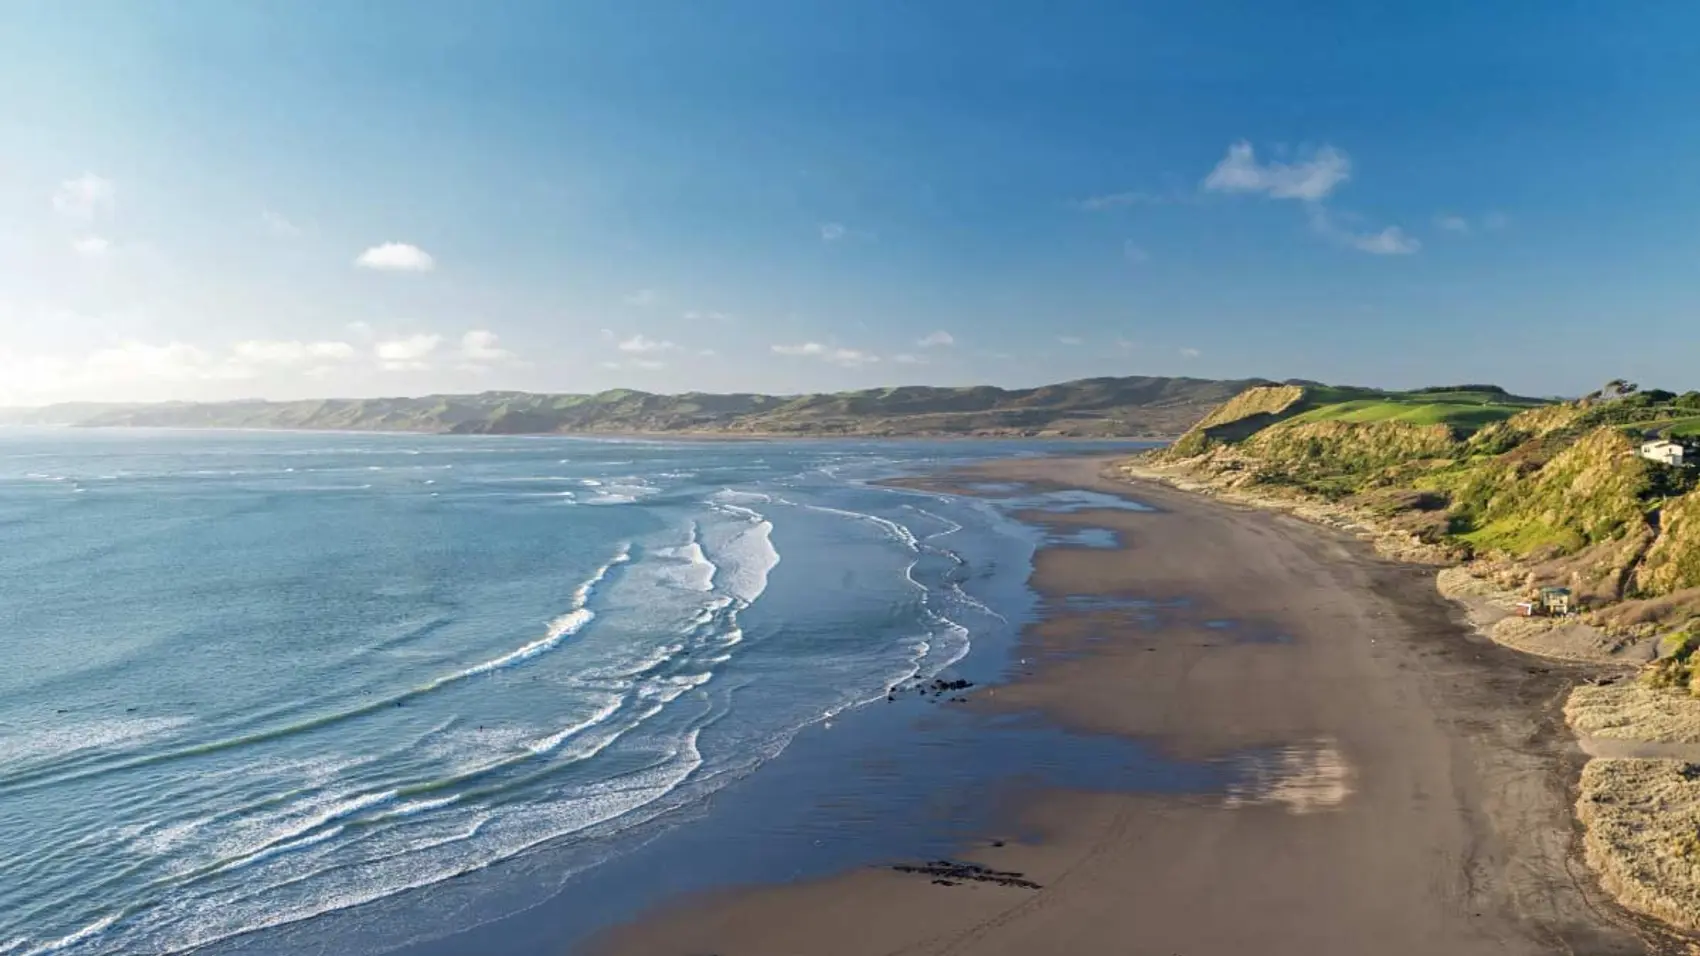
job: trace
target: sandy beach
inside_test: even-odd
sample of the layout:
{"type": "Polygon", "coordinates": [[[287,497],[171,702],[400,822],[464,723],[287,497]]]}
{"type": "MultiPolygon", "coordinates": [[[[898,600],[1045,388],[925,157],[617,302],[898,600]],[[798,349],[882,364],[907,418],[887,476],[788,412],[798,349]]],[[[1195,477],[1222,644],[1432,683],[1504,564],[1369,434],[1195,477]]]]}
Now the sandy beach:
{"type": "Polygon", "coordinates": [[[1475,635],[1435,589],[1433,569],[1393,564],[1343,533],[1155,485],[1109,482],[1095,458],[1008,461],[932,481],[935,488],[961,490],[974,482],[1016,482],[1127,494],[1155,510],[1104,509],[1031,516],[1060,536],[1083,528],[1114,534],[1115,547],[1060,544],[1040,551],[1031,583],[1045,600],[1043,616],[1024,633],[1010,681],[971,692],[967,704],[989,724],[1038,718],[1078,733],[1130,738],[1220,772],[1224,785],[1210,793],[1027,790],[994,829],[939,868],[920,858],[794,884],[734,888],[674,901],[593,940],[587,951],[610,956],[645,954],[1151,954],[1155,956],[1523,954],[1627,954],[1675,951],[1661,929],[1611,903],[1582,862],[1573,791],[1585,757],[1565,728],[1561,707],[1580,670],[1522,655],[1475,635]]]}

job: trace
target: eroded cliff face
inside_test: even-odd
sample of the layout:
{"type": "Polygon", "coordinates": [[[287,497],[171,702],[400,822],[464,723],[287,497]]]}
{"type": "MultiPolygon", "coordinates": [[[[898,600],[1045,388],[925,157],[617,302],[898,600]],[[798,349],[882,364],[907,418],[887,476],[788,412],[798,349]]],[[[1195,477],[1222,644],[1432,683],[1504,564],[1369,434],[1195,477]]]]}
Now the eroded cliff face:
{"type": "Polygon", "coordinates": [[[1260,431],[1242,444],[1246,452],[1257,457],[1276,469],[1287,468],[1324,471],[1339,474],[1363,474],[1412,460],[1446,458],[1455,452],[1459,444],[1451,429],[1444,425],[1423,425],[1394,421],[1363,423],[1321,421],[1279,424],[1260,431]]]}
{"type": "Polygon", "coordinates": [[[1239,393],[1217,408],[1179,438],[1168,451],[1171,456],[1181,458],[1194,456],[1204,452],[1214,444],[1241,440],[1295,412],[1301,407],[1305,399],[1305,388],[1295,385],[1253,387],[1239,393]]]}
{"type": "Polygon", "coordinates": [[[1700,490],[1696,490],[1665,504],[1657,516],[1658,536],[1648,550],[1635,576],[1635,590],[1650,595],[1662,595],[1689,588],[1700,587],[1700,490]]]}

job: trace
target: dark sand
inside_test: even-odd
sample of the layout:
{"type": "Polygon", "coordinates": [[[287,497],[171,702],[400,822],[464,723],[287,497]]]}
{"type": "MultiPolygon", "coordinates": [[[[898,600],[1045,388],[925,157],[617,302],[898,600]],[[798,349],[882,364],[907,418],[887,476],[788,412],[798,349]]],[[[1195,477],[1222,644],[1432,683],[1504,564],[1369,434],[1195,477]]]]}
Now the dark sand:
{"type": "Polygon", "coordinates": [[[608,955],[831,956],[835,954],[1150,954],[1154,956],[1427,956],[1651,953],[1671,947],[1659,930],[1612,905],[1580,862],[1571,802],[1583,757],[1564,729],[1559,705],[1578,671],[1518,655],[1470,633],[1434,588],[1432,571],[1382,562],[1355,540],[1299,521],[1148,485],[1131,488],[1100,478],[1101,459],[1046,459],[1000,463],[974,472],[971,481],[1022,481],[1134,493],[1158,512],[1102,510],[1038,518],[1059,532],[1086,527],[1114,530],[1121,548],[1053,546],[1040,553],[1032,583],[1048,601],[1044,619],[1027,630],[1013,681],[975,693],[972,706],[988,713],[1036,713],[1070,728],[1152,740],[1170,754],[1236,768],[1236,784],[1215,796],[1044,791],[1026,801],[1017,819],[958,857],[1038,883],[1038,889],[871,868],[813,882],[725,891],[676,902],[599,938],[590,950],[608,955]]]}

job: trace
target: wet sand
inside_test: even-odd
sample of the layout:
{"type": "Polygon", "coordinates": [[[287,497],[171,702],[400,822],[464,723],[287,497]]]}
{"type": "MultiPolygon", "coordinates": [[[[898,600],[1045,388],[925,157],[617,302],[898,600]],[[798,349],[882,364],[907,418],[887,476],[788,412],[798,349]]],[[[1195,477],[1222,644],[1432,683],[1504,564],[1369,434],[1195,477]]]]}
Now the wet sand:
{"type": "Polygon", "coordinates": [[[1152,954],[1156,956],[1392,956],[1657,953],[1673,946],[1657,927],[1610,903],[1583,864],[1571,803],[1584,756],[1564,728],[1560,706],[1581,669],[1526,657],[1473,634],[1434,587],[1432,570],[1387,563],[1355,539],[1281,515],[1245,509],[1154,485],[1128,486],[1101,478],[1101,459],[1007,461],[934,482],[941,490],[1010,481],[1132,494],[1156,511],[1098,510],[1031,516],[1060,536],[1079,529],[1107,529],[1117,547],[1052,545],[1038,555],[1032,583],[1045,600],[1044,616],[1026,631],[1010,681],[974,691],[968,705],[990,721],[1027,714],[1082,732],[1121,735],[1154,744],[1170,756],[1221,767],[1228,783],[1217,792],[1183,794],[1042,790],[1027,795],[999,826],[951,859],[998,871],[901,872],[885,866],[789,885],[736,888],[676,901],[597,938],[588,950],[610,956],[709,954],[728,956],[871,954],[1152,954]]]}

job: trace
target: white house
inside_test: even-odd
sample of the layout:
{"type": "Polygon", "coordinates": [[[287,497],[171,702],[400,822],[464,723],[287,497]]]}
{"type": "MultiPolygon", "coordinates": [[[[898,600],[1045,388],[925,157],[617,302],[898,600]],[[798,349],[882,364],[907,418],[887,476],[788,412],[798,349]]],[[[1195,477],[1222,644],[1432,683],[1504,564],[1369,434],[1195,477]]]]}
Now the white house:
{"type": "Polygon", "coordinates": [[[1696,453],[1692,447],[1681,442],[1663,439],[1644,442],[1641,446],[1640,453],[1643,458],[1671,466],[1679,467],[1695,464],[1696,453]]]}

